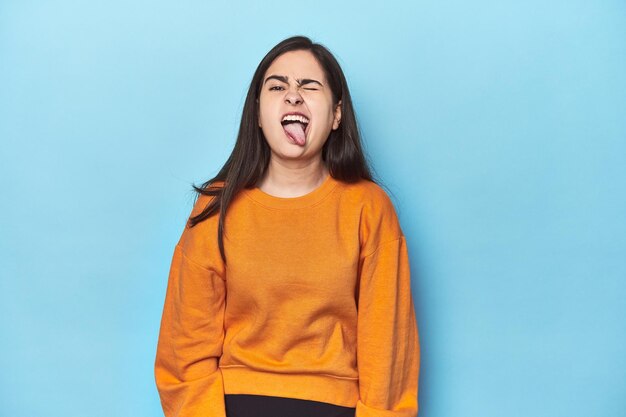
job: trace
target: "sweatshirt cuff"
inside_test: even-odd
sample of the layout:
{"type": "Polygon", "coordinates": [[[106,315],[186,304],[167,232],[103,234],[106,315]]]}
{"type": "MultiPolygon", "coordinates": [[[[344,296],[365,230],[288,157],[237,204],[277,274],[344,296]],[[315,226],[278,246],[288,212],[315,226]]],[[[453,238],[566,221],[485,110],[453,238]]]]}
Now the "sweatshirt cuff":
{"type": "Polygon", "coordinates": [[[355,417],[417,417],[417,409],[393,410],[384,410],[371,407],[367,406],[359,399],[356,405],[355,417]]]}

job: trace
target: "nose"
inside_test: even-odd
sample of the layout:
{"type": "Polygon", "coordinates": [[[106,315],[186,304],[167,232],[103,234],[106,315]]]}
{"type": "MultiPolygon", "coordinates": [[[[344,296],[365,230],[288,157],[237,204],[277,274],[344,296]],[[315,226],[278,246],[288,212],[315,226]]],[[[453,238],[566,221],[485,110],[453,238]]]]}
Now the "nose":
{"type": "Polygon", "coordinates": [[[302,98],[298,92],[291,89],[287,92],[285,99],[288,103],[293,104],[298,104],[302,103],[302,98]]]}

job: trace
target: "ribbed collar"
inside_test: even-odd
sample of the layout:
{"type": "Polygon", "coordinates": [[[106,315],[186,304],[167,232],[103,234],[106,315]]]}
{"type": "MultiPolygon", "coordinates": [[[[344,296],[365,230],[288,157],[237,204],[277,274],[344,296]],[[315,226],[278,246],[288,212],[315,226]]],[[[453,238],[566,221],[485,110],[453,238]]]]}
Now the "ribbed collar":
{"type": "Polygon", "coordinates": [[[244,189],[243,192],[254,201],[266,207],[277,209],[298,209],[312,206],[324,199],[337,185],[340,182],[328,174],[323,183],[315,189],[305,195],[289,198],[273,196],[263,191],[257,187],[250,189],[244,189]]]}

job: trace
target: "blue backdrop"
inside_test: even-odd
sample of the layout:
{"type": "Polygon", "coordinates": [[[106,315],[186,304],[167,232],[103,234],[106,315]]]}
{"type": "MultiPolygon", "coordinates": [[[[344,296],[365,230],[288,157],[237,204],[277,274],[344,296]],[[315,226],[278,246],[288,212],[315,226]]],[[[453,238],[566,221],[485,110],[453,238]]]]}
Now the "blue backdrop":
{"type": "Polygon", "coordinates": [[[16,417],[133,417],[162,415],[152,370],[169,263],[193,200],[190,184],[203,182],[218,172],[234,145],[246,90],[258,62],[274,44],[300,33],[326,45],[338,58],[348,78],[368,155],[393,197],[408,243],[421,344],[420,417],[618,416],[626,410],[626,37],[625,1],[486,1],[392,2],[322,1],[306,3],[107,0],[86,2],[3,0],[0,9],[0,415],[16,417]]]}

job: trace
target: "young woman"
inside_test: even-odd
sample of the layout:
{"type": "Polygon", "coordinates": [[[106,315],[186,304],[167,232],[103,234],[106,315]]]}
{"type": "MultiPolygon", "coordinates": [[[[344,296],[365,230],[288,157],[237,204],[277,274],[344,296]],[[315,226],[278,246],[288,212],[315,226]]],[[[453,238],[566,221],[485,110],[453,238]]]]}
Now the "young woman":
{"type": "Polygon", "coordinates": [[[333,55],[323,46],[299,35],[280,42],[263,59],[255,71],[245,102],[239,133],[233,152],[217,175],[196,189],[199,194],[175,250],[170,271],[155,360],[155,379],[166,417],[416,417],[418,409],[419,338],[411,289],[407,244],[393,205],[385,191],[373,180],[362,149],[357,123],[344,74],[333,55]]]}

